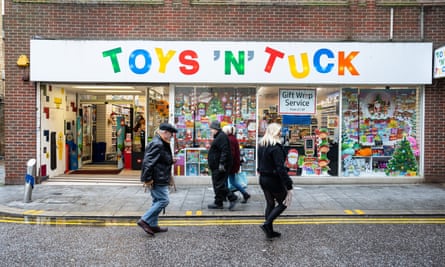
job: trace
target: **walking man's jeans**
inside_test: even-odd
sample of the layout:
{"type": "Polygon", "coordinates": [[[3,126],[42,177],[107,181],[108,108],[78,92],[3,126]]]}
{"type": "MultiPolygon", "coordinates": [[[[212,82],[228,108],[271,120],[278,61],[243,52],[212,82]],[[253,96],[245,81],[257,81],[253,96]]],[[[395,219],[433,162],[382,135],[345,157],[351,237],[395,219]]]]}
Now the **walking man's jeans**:
{"type": "Polygon", "coordinates": [[[168,185],[162,186],[158,185],[154,185],[153,189],[151,191],[152,201],[152,205],[150,208],[141,218],[143,220],[151,226],[156,227],[154,226],[158,226],[158,217],[160,213],[169,203],[169,190],[168,185]]]}

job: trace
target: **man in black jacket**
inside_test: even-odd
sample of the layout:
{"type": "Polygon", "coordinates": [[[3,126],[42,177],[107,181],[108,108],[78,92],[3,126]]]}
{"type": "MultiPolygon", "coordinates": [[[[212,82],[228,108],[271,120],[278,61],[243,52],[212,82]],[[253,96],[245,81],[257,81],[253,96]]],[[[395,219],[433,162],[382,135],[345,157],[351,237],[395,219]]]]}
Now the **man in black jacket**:
{"type": "Polygon", "coordinates": [[[230,170],[232,162],[232,158],[229,139],[227,135],[221,131],[220,122],[216,121],[213,121],[210,126],[211,133],[214,139],[211,144],[208,154],[208,162],[210,170],[211,170],[212,182],[215,195],[215,199],[214,203],[208,205],[209,209],[223,209],[223,202],[227,197],[230,203],[229,210],[232,210],[235,206],[238,199],[236,195],[228,189],[227,185],[228,175],[228,171],[230,170]]]}
{"type": "Polygon", "coordinates": [[[156,233],[161,232],[165,232],[169,229],[159,227],[158,222],[158,217],[160,213],[169,203],[169,186],[172,176],[172,164],[174,163],[170,143],[173,133],[177,133],[177,129],[170,124],[162,122],[156,135],[146,148],[142,165],[141,178],[141,182],[144,182],[144,186],[150,188],[152,199],[152,205],[148,211],[138,220],[137,224],[147,233],[152,236],[156,233]]]}

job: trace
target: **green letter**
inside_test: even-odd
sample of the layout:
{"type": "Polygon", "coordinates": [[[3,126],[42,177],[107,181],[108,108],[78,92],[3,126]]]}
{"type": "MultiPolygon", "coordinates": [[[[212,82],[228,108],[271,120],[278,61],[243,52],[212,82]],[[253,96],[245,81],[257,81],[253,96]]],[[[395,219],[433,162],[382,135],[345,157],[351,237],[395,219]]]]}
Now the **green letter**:
{"type": "Polygon", "coordinates": [[[110,57],[112,64],[114,72],[115,73],[116,73],[120,72],[120,68],[119,63],[117,58],[117,54],[122,52],[122,49],[119,47],[114,49],[106,51],[103,52],[103,57],[110,57]]]}
{"type": "Polygon", "coordinates": [[[245,68],[245,62],[244,64],[245,58],[245,52],[243,51],[239,51],[239,61],[236,61],[236,60],[231,51],[225,51],[225,73],[226,75],[230,75],[231,73],[231,64],[233,65],[238,74],[244,75],[245,68]]]}

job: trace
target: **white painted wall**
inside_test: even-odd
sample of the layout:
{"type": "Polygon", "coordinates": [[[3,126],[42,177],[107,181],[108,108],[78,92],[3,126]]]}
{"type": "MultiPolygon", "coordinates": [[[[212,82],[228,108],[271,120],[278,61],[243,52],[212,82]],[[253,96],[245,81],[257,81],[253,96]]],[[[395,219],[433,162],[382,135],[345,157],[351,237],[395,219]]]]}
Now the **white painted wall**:
{"type": "Polygon", "coordinates": [[[47,85],[46,90],[42,90],[41,95],[41,152],[41,166],[46,165],[46,174],[50,177],[64,173],[66,168],[66,155],[65,142],[66,138],[65,133],[65,123],[69,121],[74,135],[75,137],[75,125],[72,124],[76,122],[76,113],[73,107],[76,107],[76,95],[72,93],[67,93],[63,87],[51,86],[47,85]],[[50,138],[51,132],[56,132],[56,154],[57,164],[56,168],[51,169],[51,149],[50,138]],[[44,110],[49,107],[49,116],[48,119],[44,110]],[[48,131],[49,135],[45,137],[45,131],[48,131]],[[57,103],[59,99],[60,104],[57,103]]]}

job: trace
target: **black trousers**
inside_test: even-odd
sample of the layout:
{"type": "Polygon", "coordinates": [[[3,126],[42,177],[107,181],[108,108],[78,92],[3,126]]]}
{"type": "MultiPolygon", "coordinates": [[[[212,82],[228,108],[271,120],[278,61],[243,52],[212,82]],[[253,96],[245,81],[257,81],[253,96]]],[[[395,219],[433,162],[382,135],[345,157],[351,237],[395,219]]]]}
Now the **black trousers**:
{"type": "Polygon", "coordinates": [[[217,205],[223,205],[223,201],[227,199],[230,201],[233,201],[237,199],[237,196],[230,191],[227,186],[228,174],[227,172],[221,172],[217,169],[215,170],[211,170],[212,182],[215,195],[215,202],[213,202],[217,205]]]}
{"type": "Polygon", "coordinates": [[[287,207],[283,203],[287,195],[287,190],[281,182],[278,177],[260,176],[260,185],[263,191],[266,200],[265,217],[265,222],[264,224],[268,225],[272,225],[274,221],[287,207]]]}

